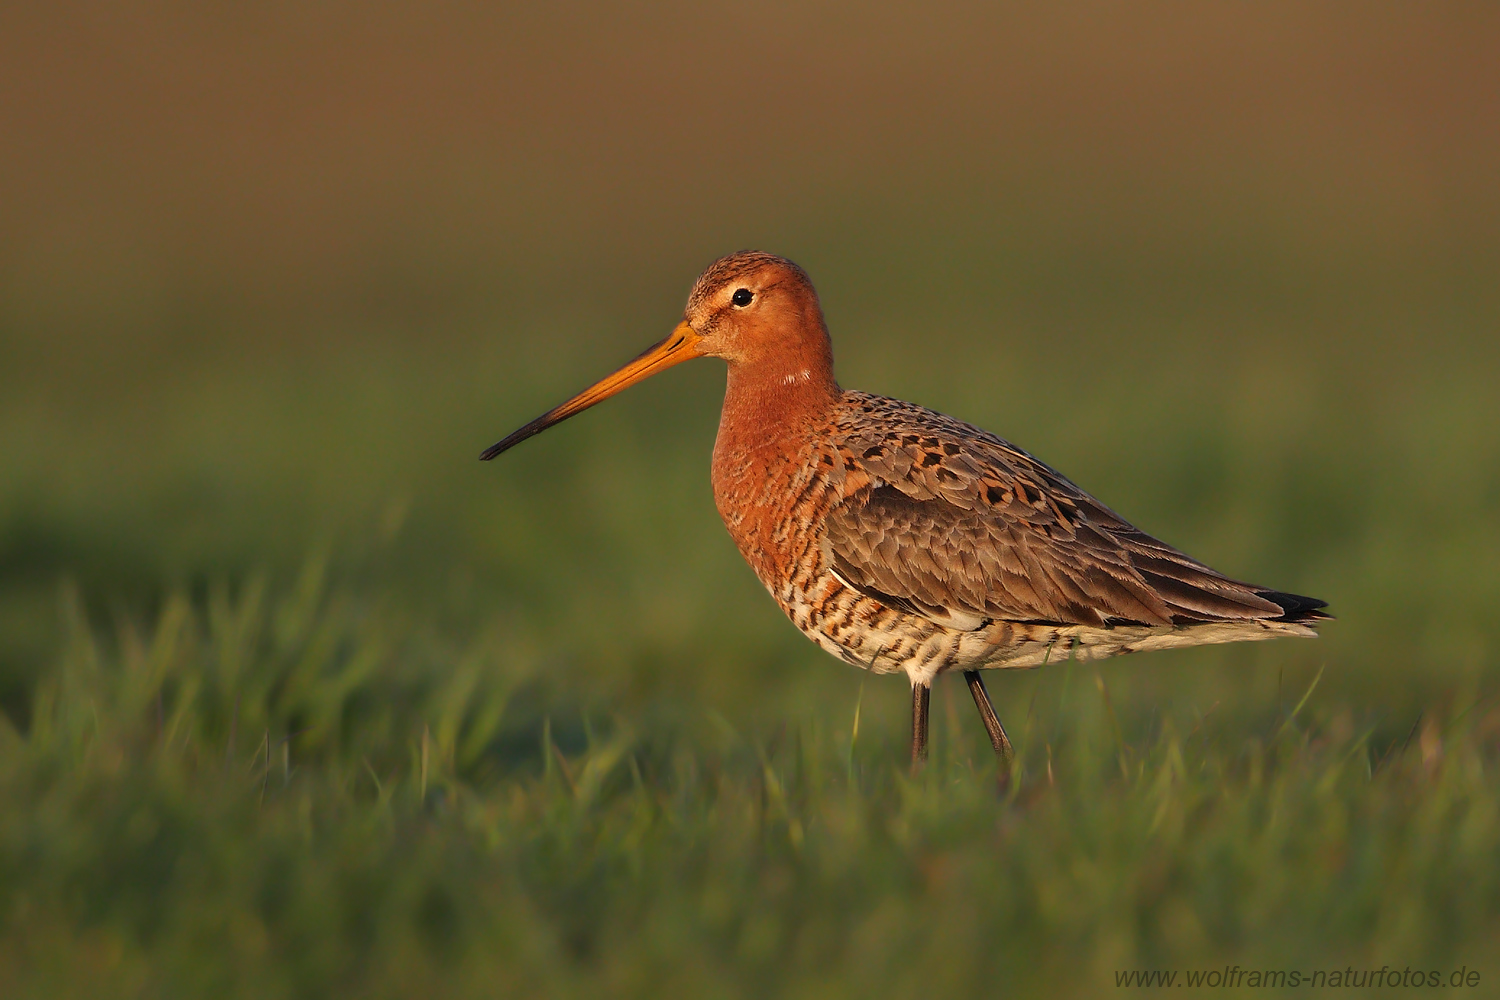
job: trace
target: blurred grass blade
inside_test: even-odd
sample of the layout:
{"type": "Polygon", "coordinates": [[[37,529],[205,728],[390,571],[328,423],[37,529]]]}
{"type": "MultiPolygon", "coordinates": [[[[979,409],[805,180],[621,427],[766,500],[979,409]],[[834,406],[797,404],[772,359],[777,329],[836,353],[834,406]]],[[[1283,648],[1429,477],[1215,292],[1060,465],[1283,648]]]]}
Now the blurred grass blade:
{"type": "Polygon", "coordinates": [[[1283,721],[1276,734],[1275,739],[1279,739],[1284,732],[1288,729],[1306,704],[1319,683],[1327,663],[1321,665],[1309,686],[1292,710],[1283,721]]]}

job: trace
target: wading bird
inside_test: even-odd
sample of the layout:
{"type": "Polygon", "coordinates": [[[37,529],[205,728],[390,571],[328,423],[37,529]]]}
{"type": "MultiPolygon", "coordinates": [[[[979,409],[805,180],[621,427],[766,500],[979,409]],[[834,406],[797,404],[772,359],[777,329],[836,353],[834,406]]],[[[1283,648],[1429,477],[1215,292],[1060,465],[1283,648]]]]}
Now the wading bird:
{"type": "Polygon", "coordinates": [[[961,670],[1006,775],[1013,751],[978,671],[991,668],[1031,668],[1071,658],[1089,660],[1138,651],[1286,636],[1315,636],[1325,602],[1233,580],[1139,530],[1042,462],[989,432],[914,404],[842,388],[834,381],[831,343],[815,290],[802,268],[776,255],[746,251],[719,259],[702,272],[690,294],[682,320],[667,337],[612,374],[483,451],[484,461],[652,375],[694,357],[716,357],[728,362],[727,386],[711,467],[716,507],[743,556],[792,622],[825,651],[875,673],[905,672],[912,688],[911,756],[914,769],[926,758],[930,687],[941,673],[961,670]]]}

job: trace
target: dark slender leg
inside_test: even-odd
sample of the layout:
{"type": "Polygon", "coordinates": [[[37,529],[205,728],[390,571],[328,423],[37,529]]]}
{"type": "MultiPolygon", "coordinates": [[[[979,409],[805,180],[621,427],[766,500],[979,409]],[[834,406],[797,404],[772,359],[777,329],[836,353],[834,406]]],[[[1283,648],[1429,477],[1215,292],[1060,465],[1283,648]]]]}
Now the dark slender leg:
{"type": "Polygon", "coordinates": [[[927,759],[928,727],[931,687],[925,684],[915,684],[912,689],[912,718],[911,763],[912,770],[915,774],[927,759]]]}
{"type": "Polygon", "coordinates": [[[1010,765],[1013,759],[1013,748],[990,701],[979,671],[965,671],[964,676],[995,751],[999,759],[1002,786],[1008,781],[1010,765]]]}

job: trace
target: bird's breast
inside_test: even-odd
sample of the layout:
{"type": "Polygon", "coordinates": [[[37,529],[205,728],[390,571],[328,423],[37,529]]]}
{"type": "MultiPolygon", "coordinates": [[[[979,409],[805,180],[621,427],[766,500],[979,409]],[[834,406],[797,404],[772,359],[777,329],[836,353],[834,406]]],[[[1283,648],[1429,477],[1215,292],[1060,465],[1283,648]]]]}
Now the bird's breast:
{"type": "Polygon", "coordinates": [[[749,440],[721,433],[714,455],[713,482],[716,505],[733,540],[758,577],[780,601],[789,588],[806,589],[824,571],[821,547],[825,517],[830,509],[844,498],[852,476],[835,442],[809,435],[789,440],[749,440]]]}

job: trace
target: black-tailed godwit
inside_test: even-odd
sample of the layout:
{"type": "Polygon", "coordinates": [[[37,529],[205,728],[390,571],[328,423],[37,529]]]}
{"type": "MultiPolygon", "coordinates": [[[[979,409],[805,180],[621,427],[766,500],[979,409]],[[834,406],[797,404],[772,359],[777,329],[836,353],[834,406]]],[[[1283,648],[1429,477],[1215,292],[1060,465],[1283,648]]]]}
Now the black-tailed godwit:
{"type": "Polygon", "coordinates": [[[834,379],[831,344],[815,290],[801,267],[771,254],[742,251],[713,262],[694,283],[682,320],[669,336],[614,373],[485,450],[485,460],[673,364],[706,355],[728,362],[727,388],[711,465],[717,510],[742,554],[792,622],[820,647],[851,664],[878,673],[905,672],[912,686],[912,765],[925,759],[930,688],[938,674],[961,670],[1006,774],[1012,748],[978,673],[983,668],[1023,668],[1172,647],[1315,634],[1325,602],[1233,580],[1139,530],[1039,460],[991,433],[917,405],[839,387],[834,379]]]}

